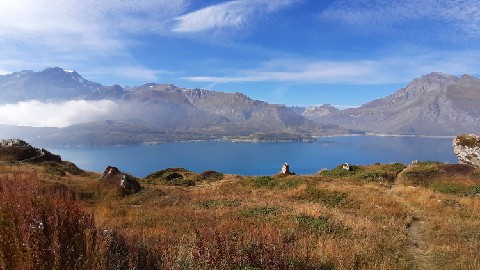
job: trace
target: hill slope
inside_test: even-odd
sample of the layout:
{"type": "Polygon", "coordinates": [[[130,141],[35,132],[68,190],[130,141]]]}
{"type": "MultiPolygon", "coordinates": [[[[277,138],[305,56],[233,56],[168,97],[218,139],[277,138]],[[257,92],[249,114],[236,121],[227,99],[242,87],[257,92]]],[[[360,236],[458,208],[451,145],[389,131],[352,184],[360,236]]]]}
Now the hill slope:
{"type": "Polygon", "coordinates": [[[62,269],[236,269],[367,269],[478,269],[480,265],[480,239],[478,229],[480,225],[480,188],[479,170],[467,165],[428,162],[407,166],[400,164],[378,164],[367,166],[350,166],[350,170],[344,170],[342,166],[313,175],[282,175],[250,177],[207,171],[201,174],[178,168],[160,170],[141,180],[142,190],[134,194],[124,193],[116,187],[100,179],[100,174],[73,169],[69,166],[50,162],[35,164],[0,160],[0,237],[3,241],[0,250],[0,269],[50,269],[55,265],[62,269]]]}

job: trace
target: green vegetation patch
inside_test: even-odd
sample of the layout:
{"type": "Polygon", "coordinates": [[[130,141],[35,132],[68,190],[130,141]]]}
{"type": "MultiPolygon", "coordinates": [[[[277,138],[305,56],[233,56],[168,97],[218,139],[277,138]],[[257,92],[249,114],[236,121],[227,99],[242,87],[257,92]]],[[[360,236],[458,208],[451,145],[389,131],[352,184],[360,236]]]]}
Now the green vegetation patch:
{"type": "Polygon", "coordinates": [[[309,188],[304,191],[305,192],[296,199],[311,201],[309,202],[321,203],[329,207],[334,207],[343,206],[347,205],[350,201],[345,193],[335,192],[325,190],[321,190],[316,188],[309,188]]]}
{"type": "Polygon", "coordinates": [[[283,189],[295,188],[299,186],[303,181],[300,179],[297,178],[293,179],[287,179],[283,181],[280,182],[279,187],[283,189]]]}
{"type": "Polygon", "coordinates": [[[363,171],[362,167],[360,166],[353,165],[349,165],[350,169],[349,170],[343,169],[343,165],[340,165],[331,170],[325,170],[320,173],[322,175],[336,178],[347,177],[358,174],[359,173],[363,171]]]}
{"type": "Polygon", "coordinates": [[[277,184],[274,178],[270,176],[256,176],[258,177],[248,178],[248,180],[252,182],[251,183],[253,186],[258,188],[263,187],[272,188],[276,186],[277,184]]]}
{"type": "Polygon", "coordinates": [[[50,174],[48,175],[60,176],[64,176],[66,175],[65,171],[57,167],[46,166],[45,169],[45,173],[50,174]]]}
{"type": "Polygon", "coordinates": [[[307,230],[312,233],[322,233],[333,234],[341,236],[347,236],[351,235],[351,229],[344,226],[333,221],[330,217],[326,216],[322,216],[314,217],[307,215],[303,214],[301,215],[295,216],[295,219],[298,223],[300,227],[307,230]]]}
{"type": "Polygon", "coordinates": [[[406,166],[404,164],[396,163],[391,164],[375,164],[370,166],[366,166],[362,167],[362,172],[358,173],[355,177],[360,180],[373,181],[373,182],[380,181],[393,182],[395,179],[397,174],[403,170],[406,166]]]}
{"type": "Polygon", "coordinates": [[[148,184],[155,184],[160,183],[168,185],[179,186],[195,186],[195,182],[194,180],[197,176],[197,174],[183,168],[166,168],[168,169],[161,170],[153,173],[145,177],[142,181],[148,184]]]}
{"type": "Polygon", "coordinates": [[[240,206],[241,204],[239,200],[206,200],[208,201],[203,201],[198,203],[198,205],[202,208],[211,209],[209,208],[228,207],[233,207],[240,206]]]}
{"type": "Polygon", "coordinates": [[[467,186],[450,183],[434,183],[429,186],[429,187],[437,191],[442,193],[458,195],[463,196],[480,194],[480,185],[472,186],[467,186]]]}
{"type": "Polygon", "coordinates": [[[414,184],[417,185],[428,186],[429,183],[433,180],[438,177],[440,173],[439,168],[439,164],[433,164],[435,163],[430,164],[426,163],[417,163],[417,164],[406,172],[405,171],[404,176],[414,184]]]}
{"type": "Polygon", "coordinates": [[[268,206],[264,206],[260,207],[255,207],[247,208],[242,210],[241,213],[243,216],[252,217],[258,217],[274,215],[278,214],[279,210],[279,208],[278,207],[268,206]]]}
{"type": "Polygon", "coordinates": [[[404,175],[410,180],[417,184],[425,184],[435,180],[440,177],[448,178],[455,177],[463,177],[472,179],[476,179],[479,172],[475,167],[465,164],[445,164],[438,162],[421,162],[411,167],[406,171],[404,175]]]}
{"type": "Polygon", "coordinates": [[[211,170],[210,170],[202,172],[198,177],[198,180],[203,181],[219,181],[223,179],[225,174],[211,170]]]}
{"type": "Polygon", "coordinates": [[[409,168],[409,169],[405,174],[407,181],[413,184],[429,188],[442,193],[464,196],[480,194],[480,183],[478,180],[478,170],[472,166],[464,164],[445,164],[437,162],[423,162],[409,168]]]}
{"type": "Polygon", "coordinates": [[[252,186],[256,188],[281,189],[286,189],[295,188],[305,182],[304,178],[297,176],[274,175],[276,176],[267,176],[245,177],[243,179],[244,184],[252,186]]]}
{"type": "Polygon", "coordinates": [[[84,171],[78,168],[74,163],[68,162],[60,162],[62,163],[54,162],[47,162],[43,163],[45,170],[44,168],[45,173],[56,176],[65,176],[67,172],[74,175],[80,175],[84,173],[84,171]]]}
{"type": "Polygon", "coordinates": [[[319,173],[320,175],[334,178],[347,178],[355,179],[372,182],[394,182],[396,175],[406,167],[404,164],[397,163],[389,164],[385,164],[375,163],[377,164],[366,166],[349,165],[349,169],[344,169],[343,164],[338,166],[331,170],[325,170],[319,173]]]}

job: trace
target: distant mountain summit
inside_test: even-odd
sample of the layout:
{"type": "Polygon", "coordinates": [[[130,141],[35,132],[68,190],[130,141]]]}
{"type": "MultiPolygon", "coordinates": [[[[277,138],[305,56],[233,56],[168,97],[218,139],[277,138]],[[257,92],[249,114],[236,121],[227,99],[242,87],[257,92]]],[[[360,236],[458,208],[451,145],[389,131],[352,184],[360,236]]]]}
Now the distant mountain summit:
{"type": "Polygon", "coordinates": [[[311,119],[323,123],[334,123],[347,128],[359,129],[375,133],[421,135],[455,135],[459,133],[480,133],[480,80],[467,74],[460,77],[434,72],[413,80],[410,84],[391,95],[365,104],[358,108],[353,108],[318,116],[311,119]]]}
{"type": "Polygon", "coordinates": [[[57,67],[52,67],[39,72],[27,70],[6,75],[0,75],[0,104],[11,103],[16,103],[22,101],[32,100],[47,101],[56,101],[76,99],[91,99],[120,98],[124,93],[124,89],[117,85],[108,87],[102,85],[98,83],[92,82],[85,79],[75,71],[67,70],[57,67]]]}

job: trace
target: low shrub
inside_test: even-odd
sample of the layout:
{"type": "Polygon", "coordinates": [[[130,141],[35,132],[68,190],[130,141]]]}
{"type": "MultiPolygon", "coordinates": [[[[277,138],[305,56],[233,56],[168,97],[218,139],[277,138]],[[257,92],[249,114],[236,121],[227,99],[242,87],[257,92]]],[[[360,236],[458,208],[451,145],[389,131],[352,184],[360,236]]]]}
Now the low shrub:
{"type": "Polygon", "coordinates": [[[264,207],[258,207],[248,208],[241,211],[242,216],[257,217],[272,215],[276,215],[277,214],[279,210],[278,207],[262,206],[264,207]]]}
{"type": "Polygon", "coordinates": [[[430,188],[443,193],[456,194],[467,194],[469,190],[468,188],[459,185],[444,183],[435,183],[431,185],[430,184],[430,188]]]}
{"type": "Polygon", "coordinates": [[[81,205],[77,200],[78,195],[62,185],[56,185],[50,186],[43,184],[37,176],[33,175],[16,175],[11,179],[4,177],[0,177],[0,242],[0,269],[46,269],[160,269],[160,254],[154,254],[148,246],[139,241],[127,240],[121,235],[114,231],[97,229],[92,215],[84,211],[81,205]]]}
{"type": "Polygon", "coordinates": [[[408,171],[404,174],[407,178],[408,180],[412,181],[413,184],[427,186],[434,178],[438,177],[439,173],[439,171],[438,167],[434,165],[435,166],[422,167],[414,169],[412,169],[408,171]]]}
{"type": "Polygon", "coordinates": [[[297,197],[297,199],[311,201],[309,202],[321,203],[329,207],[333,207],[344,206],[349,203],[349,199],[345,193],[335,192],[325,190],[321,190],[316,188],[307,188],[301,195],[297,197]]]}
{"type": "Polygon", "coordinates": [[[92,215],[84,212],[76,201],[76,194],[61,186],[42,187],[36,175],[29,176],[10,180],[6,178],[0,178],[0,237],[2,244],[0,248],[0,269],[83,269],[92,268],[95,261],[94,251],[96,242],[96,231],[92,215]]]}
{"type": "Polygon", "coordinates": [[[202,172],[198,177],[198,180],[203,181],[219,181],[223,179],[225,174],[211,170],[210,170],[202,172]]]}
{"type": "Polygon", "coordinates": [[[209,201],[205,201],[198,203],[199,206],[206,209],[220,207],[233,207],[240,206],[240,201],[236,200],[207,200],[209,201]]]}
{"type": "Polygon", "coordinates": [[[351,168],[349,170],[343,169],[343,165],[340,165],[331,170],[324,170],[320,172],[321,175],[326,176],[337,178],[344,177],[348,177],[356,174],[362,171],[362,169],[360,166],[352,165],[348,166],[351,168]]]}
{"type": "Polygon", "coordinates": [[[270,176],[260,176],[253,178],[252,184],[256,187],[266,187],[271,188],[276,186],[276,182],[274,178],[270,176]]]}
{"type": "Polygon", "coordinates": [[[145,177],[142,181],[148,184],[160,183],[168,185],[179,186],[195,186],[195,183],[194,179],[198,176],[192,172],[182,168],[166,168],[168,169],[161,170],[153,173],[145,177]]]}
{"type": "Polygon", "coordinates": [[[284,237],[277,229],[267,225],[260,225],[254,228],[248,228],[248,234],[243,234],[229,228],[206,228],[195,231],[195,237],[194,248],[192,254],[191,259],[184,262],[182,269],[243,269],[247,270],[258,269],[272,270],[276,269],[305,270],[311,270],[315,269],[320,270],[335,269],[332,264],[313,261],[301,255],[305,255],[297,252],[293,246],[286,245],[283,241],[284,237]]]}
{"type": "Polygon", "coordinates": [[[49,166],[45,167],[45,173],[56,176],[64,176],[66,175],[65,171],[62,170],[56,167],[52,167],[49,166]]]}
{"type": "Polygon", "coordinates": [[[298,179],[288,179],[284,181],[282,181],[280,182],[279,187],[283,189],[295,188],[299,186],[302,182],[302,180],[298,179]]]}
{"type": "Polygon", "coordinates": [[[480,141],[476,136],[472,136],[468,134],[462,134],[464,135],[457,136],[458,145],[459,145],[472,148],[473,147],[480,147],[480,141]]]}
{"type": "Polygon", "coordinates": [[[347,236],[351,234],[351,229],[339,224],[335,223],[331,218],[327,216],[322,216],[314,217],[307,215],[303,214],[295,217],[295,219],[299,224],[300,227],[307,230],[312,233],[321,234],[321,233],[334,234],[340,236],[347,236]]]}

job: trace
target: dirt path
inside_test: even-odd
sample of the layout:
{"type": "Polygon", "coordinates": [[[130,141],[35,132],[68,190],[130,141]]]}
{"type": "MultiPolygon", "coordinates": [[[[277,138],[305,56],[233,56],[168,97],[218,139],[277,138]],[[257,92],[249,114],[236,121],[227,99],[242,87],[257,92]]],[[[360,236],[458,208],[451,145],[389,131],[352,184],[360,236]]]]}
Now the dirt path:
{"type": "Polygon", "coordinates": [[[405,168],[396,175],[395,180],[390,189],[389,192],[393,196],[397,198],[400,203],[407,207],[411,211],[412,215],[412,219],[406,226],[407,239],[406,244],[407,244],[407,248],[412,255],[414,260],[414,269],[433,269],[431,264],[429,263],[428,256],[425,243],[423,240],[422,232],[422,228],[424,228],[425,218],[421,210],[417,207],[410,203],[407,196],[403,196],[399,193],[392,193],[399,184],[403,178],[403,174],[413,165],[407,165],[407,167],[405,168]]]}

